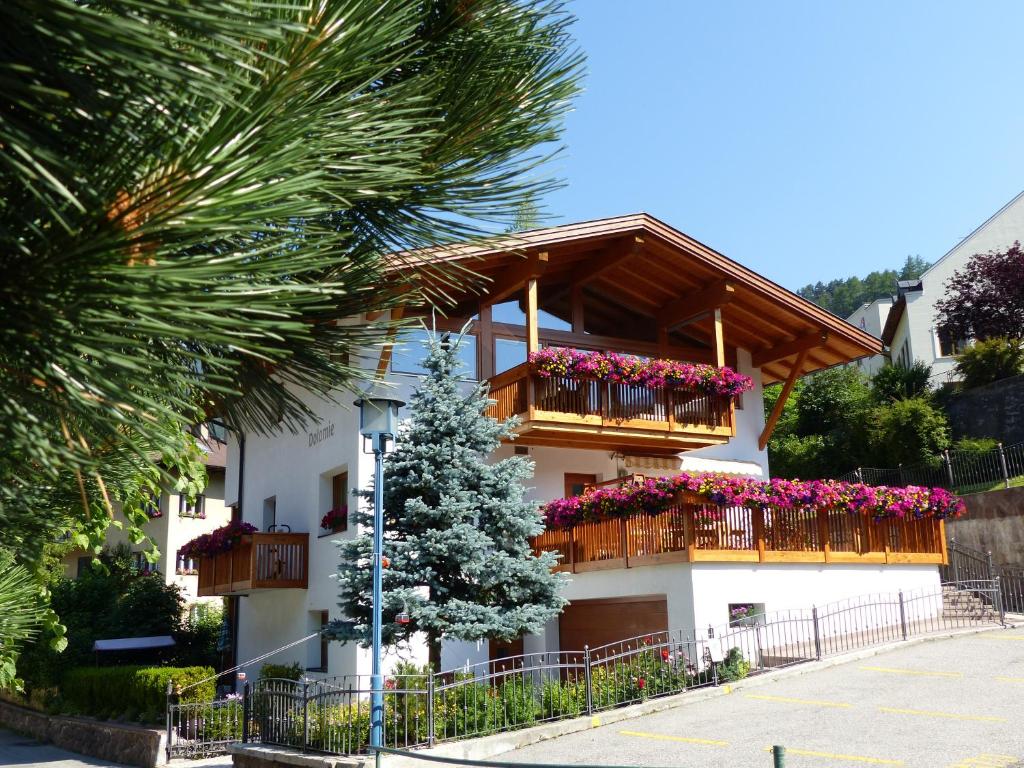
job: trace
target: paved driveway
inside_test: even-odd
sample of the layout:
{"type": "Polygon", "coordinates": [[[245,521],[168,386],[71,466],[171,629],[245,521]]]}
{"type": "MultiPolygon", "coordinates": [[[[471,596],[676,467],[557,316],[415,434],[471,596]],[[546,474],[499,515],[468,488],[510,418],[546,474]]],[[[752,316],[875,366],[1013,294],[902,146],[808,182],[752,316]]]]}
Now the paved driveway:
{"type": "Polygon", "coordinates": [[[758,687],[737,690],[733,694],[537,744],[503,755],[501,759],[518,762],[661,766],[681,768],[770,768],[773,760],[766,748],[777,743],[787,747],[786,768],[850,768],[854,766],[903,766],[907,768],[1007,768],[1024,765],[1024,731],[1024,628],[977,634],[915,645],[817,672],[797,675],[758,687]]]}
{"type": "MultiPolygon", "coordinates": [[[[120,764],[85,756],[36,741],[31,738],[0,729],[0,767],[13,766],[41,766],[47,768],[127,768],[120,764]]],[[[174,762],[178,768],[230,768],[232,764],[230,755],[204,760],[174,762]]]]}

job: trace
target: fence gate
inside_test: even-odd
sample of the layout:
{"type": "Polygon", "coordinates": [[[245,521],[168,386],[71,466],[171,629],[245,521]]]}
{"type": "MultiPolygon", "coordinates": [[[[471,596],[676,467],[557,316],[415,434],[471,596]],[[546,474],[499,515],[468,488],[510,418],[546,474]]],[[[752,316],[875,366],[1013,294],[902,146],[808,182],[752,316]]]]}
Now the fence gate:
{"type": "Polygon", "coordinates": [[[241,696],[230,695],[226,698],[208,702],[178,703],[167,703],[167,760],[177,758],[203,758],[225,753],[227,745],[242,740],[244,716],[241,696]]]}

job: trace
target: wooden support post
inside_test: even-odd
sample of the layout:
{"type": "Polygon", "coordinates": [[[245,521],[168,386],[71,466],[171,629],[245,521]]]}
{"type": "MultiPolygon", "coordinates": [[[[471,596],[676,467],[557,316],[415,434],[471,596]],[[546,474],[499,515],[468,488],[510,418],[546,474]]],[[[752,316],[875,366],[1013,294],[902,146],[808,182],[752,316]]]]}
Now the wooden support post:
{"type": "Polygon", "coordinates": [[[480,379],[485,380],[489,379],[495,375],[495,352],[492,325],[492,306],[481,306],[479,310],[478,334],[477,338],[480,379]]]}
{"type": "Polygon", "coordinates": [[[571,313],[572,333],[580,335],[585,334],[585,324],[583,294],[583,286],[580,284],[574,284],[571,289],[570,298],[571,313]]]}
{"type": "Polygon", "coordinates": [[[824,553],[825,563],[831,562],[831,548],[829,535],[828,516],[828,510],[822,508],[817,511],[818,532],[822,550],[824,553]]]}
{"type": "Polygon", "coordinates": [[[766,542],[765,531],[765,514],[763,509],[757,508],[752,512],[754,535],[760,563],[765,561],[766,542]]]}
{"type": "Polygon", "coordinates": [[[938,521],[938,527],[939,545],[942,558],[942,565],[949,565],[949,559],[944,518],[938,521]]]}
{"type": "Polygon", "coordinates": [[[625,568],[629,568],[629,555],[627,535],[627,522],[625,518],[620,518],[620,548],[625,568]]]}
{"type": "Polygon", "coordinates": [[[571,526],[568,531],[568,543],[571,572],[576,573],[576,561],[575,559],[576,547],[575,528],[571,526]]]}
{"type": "Polygon", "coordinates": [[[527,352],[531,353],[539,350],[538,310],[538,299],[537,278],[530,278],[526,283],[526,315],[527,337],[527,352]]]}
{"type": "Polygon", "coordinates": [[[716,360],[716,366],[720,368],[725,367],[725,355],[723,326],[721,308],[714,308],[714,336],[716,360]]]}
{"type": "MultiPolygon", "coordinates": [[[[397,331],[393,329],[389,332],[387,341],[382,348],[379,359],[376,374],[377,379],[382,379],[385,375],[392,359],[394,342],[397,331]]],[[[400,320],[404,315],[405,307],[401,306],[391,310],[391,320],[400,320]]]]}
{"type": "Polygon", "coordinates": [[[684,535],[688,561],[693,562],[695,559],[696,539],[695,524],[695,516],[696,506],[690,502],[683,505],[683,511],[684,535]]]}
{"type": "Polygon", "coordinates": [[[794,386],[802,371],[807,355],[807,350],[799,352],[779,396],[758,441],[759,450],[764,450],[781,415],[786,402],[794,386]]]}
{"type": "Polygon", "coordinates": [[[885,554],[885,561],[887,565],[890,561],[891,550],[890,527],[890,522],[888,519],[878,523],[883,540],[883,546],[885,554]]]}

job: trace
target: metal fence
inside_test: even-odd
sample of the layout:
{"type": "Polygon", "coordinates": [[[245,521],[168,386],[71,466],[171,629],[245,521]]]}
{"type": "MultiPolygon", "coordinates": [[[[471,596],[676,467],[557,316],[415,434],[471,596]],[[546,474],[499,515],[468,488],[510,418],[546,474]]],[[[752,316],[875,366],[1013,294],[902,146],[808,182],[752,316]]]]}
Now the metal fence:
{"type": "MultiPolygon", "coordinates": [[[[440,673],[403,673],[386,677],[384,746],[403,749],[503,732],[595,712],[725,682],[861,648],[942,630],[1002,622],[999,580],[961,578],[957,585],[945,585],[939,590],[863,596],[809,609],[744,616],[729,624],[705,629],[654,633],[591,649],[528,654],[440,673]]],[[[242,739],[321,753],[356,754],[367,752],[370,731],[369,676],[346,676],[313,681],[261,680],[244,688],[242,739]]]]}
{"type": "Polygon", "coordinates": [[[991,551],[984,552],[961,544],[955,537],[948,542],[949,565],[941,566],[940,571],[942,580],[956,586],[968,583],[999,580],[999,591],[1004,611],[1024,614],[1024,566],[1008,566],[994,563],[991,551]]]}
{"type": "Polygon", "coordinates": [[[859,482],[871,485],[913,485],[942,487],[962,493],[984,490],[999,486],[1008,487],[1018,481],[1024,482],[1024,442],[1004,447],[1000,442],[994,450],[982,452],[974,451],[945,451],[930,462],[887,468],[859,467],[836,479],[847,482],[859,482]]]}
{"type": "Polygon", "coordinates": [[[225,698],[209,702],[185,703],[168,702],[166,719],[167,735],[167,759],[178,758],[198,759],[224,753],[227,744],[243,741],[244,720],[243,715],[244,706],[241,695],[232,694],[225,698]]]}

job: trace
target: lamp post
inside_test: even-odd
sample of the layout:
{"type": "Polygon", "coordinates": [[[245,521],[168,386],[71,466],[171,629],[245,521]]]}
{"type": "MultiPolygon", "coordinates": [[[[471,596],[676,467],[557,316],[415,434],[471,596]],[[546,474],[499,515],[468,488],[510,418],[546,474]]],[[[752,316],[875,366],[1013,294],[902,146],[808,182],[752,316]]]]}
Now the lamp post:
{"type": "Polygon", "coordinates": [[[360,433],[364,440],[364,451],[368,445],[375,458],[373,545],[372,564],[373,574],[372,617],[371,724],[370,746],[375,752],[378,766],[380,762],[379,747],[383,746],[384,699],[381,669],[382,639],[382,558],[383,528],[383,457],[395,440],[398,410],[404,402],[387,396],[368,393],[354,403],[360,410],[360,433]]]}

